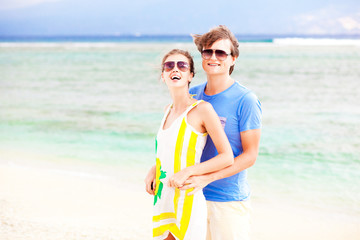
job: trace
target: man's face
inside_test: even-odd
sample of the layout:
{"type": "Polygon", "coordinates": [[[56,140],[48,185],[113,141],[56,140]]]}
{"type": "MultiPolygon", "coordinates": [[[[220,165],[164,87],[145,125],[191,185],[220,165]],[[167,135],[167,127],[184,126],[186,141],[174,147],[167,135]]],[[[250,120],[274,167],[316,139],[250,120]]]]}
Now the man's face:
{"type": "MultiPolygon", "coordinates": [[[[214,52],[210,59],[206,59],[202,58],[202,65],[205,72],[209,75],[222,75],[229,74],[229,70],[231,66],[235,63],[236,58],[230,55],[227,56],[225,60],[219,60],[216,56],[215,52],[214,52]]],[[[204,50],[206,49],[221,50],[229,54],[231,53],[231,43],[229,39],[221,39],[215,42],[209,47],[202,49],[204,50]]]]}

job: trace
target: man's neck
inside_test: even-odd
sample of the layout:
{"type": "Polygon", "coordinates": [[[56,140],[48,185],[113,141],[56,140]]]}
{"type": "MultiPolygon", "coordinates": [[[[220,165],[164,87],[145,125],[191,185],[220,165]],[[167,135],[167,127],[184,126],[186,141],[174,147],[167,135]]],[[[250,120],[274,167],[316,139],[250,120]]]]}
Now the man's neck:
{"type": "Polygon", "coordinates": [[[207,82],[205,90],[205,94],[208,95],[214,95],[219,93],[229,88],[234,82],[234,80],[229,76],[231,75],[225,74],[227,75],[223,75],[207,76],[207,82]]]}

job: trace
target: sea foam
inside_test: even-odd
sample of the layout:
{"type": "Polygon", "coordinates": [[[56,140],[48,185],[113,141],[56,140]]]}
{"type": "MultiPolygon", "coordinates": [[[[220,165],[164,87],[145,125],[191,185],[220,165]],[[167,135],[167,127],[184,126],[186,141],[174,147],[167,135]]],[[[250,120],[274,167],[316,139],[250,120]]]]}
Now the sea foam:
{"type": "Polygon", "coordinates": [[[360,46],[360,39],[343,39],[323,38],[273,38],[273,43],[277,45],[307,45],[312,46],[329,45],[327,46],[335,45],[339,45],[343,46],[345,45],[360,46]]]}

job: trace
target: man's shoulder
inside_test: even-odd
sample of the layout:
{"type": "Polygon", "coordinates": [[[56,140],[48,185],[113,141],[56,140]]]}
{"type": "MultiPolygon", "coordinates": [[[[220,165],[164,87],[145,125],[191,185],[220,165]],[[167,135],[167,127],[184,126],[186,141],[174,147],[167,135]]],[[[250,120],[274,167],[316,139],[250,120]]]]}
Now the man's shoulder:
{"type": "Polygon", "coordinates": [[[235,101],[239,101],[241,100],[248,95],[254,94],[255,95],[251,90],[243,85],[236,81],[235,81],[234,85],[228,90],[231,90],[227,92],[227,95],[230,97],[235,101]]]}
{"type": "Polygon", "coordinates": [[[240,107],[244,105],[260,105],[260,102],[258,98],[254,92],[250,89],[244,86],[237,82],[236,81],[236,85],[233,91],[233,96],[232,94],[233,100],[233,102],[237,104],[240,107]]]}
{"type": "Polygon", "coordinates": [[[234,86],[234,91],[237,91],[238,93],[247,94],[249,92],[251,92],[251,90],[245,86],[241,84],[237,81],[235,81],[234,86]]]}

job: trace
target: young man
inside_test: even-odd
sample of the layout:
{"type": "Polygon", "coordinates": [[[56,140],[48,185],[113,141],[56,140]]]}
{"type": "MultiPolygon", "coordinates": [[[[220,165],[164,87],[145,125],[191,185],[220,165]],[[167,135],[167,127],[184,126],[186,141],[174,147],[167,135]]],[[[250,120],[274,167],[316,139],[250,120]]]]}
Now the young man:
{"type": "MultiPolygon", "coordinates": [[[[205,175],[189,177],[182,190],[194,188],[193,193],[203,188],[207,202],[208,210],[208,227],[207,240],[236,240],[249,239],[249,217],[250,205],[249,201],[250,191],[247,179],[247,169],[255,163],[258,153],[261,123],[261,105],[254,93],[234,80],[230,76],[234,68],[235,62],[239,54],[238,41],[228,28],[221,25],[212,29],[208,33],[201,35],[194,35],[194,41],[202,56],[202,66],[207,76],[207,81],[190,89],[190,93],[197,99],[201,99],[211,103],[218,115],[231,145],[235,159],[233,165],[218,171],[205,175]]],[[[217,151],[209,136],[200,161],[205,161],[217,155],[217,151]]]]}

